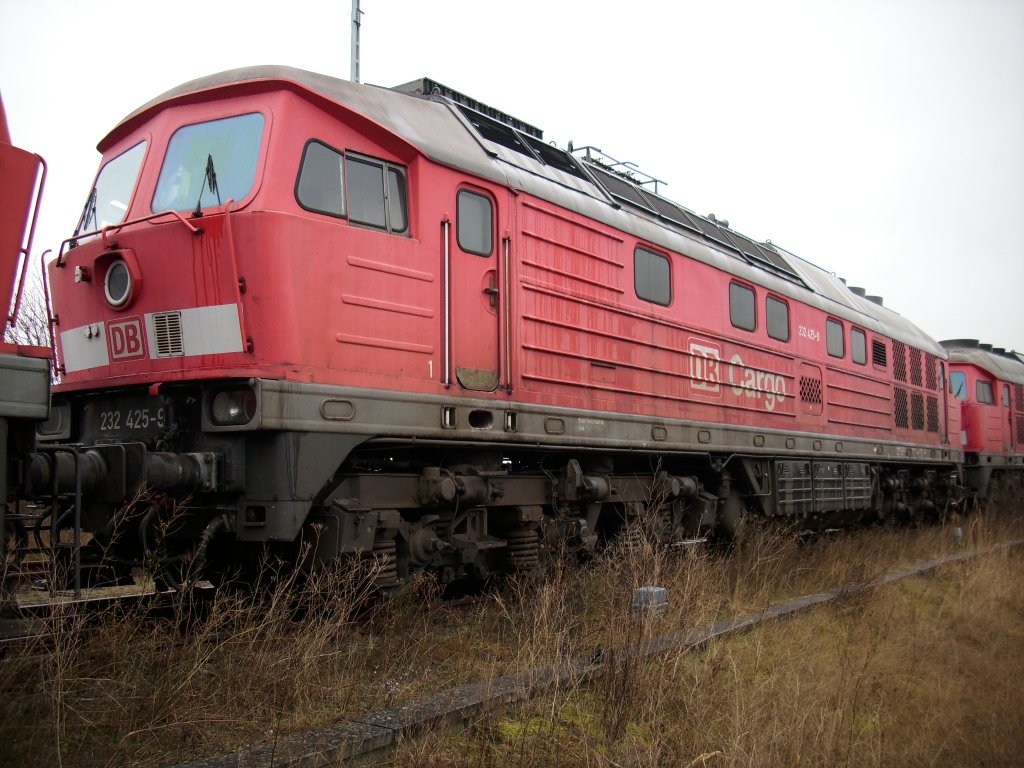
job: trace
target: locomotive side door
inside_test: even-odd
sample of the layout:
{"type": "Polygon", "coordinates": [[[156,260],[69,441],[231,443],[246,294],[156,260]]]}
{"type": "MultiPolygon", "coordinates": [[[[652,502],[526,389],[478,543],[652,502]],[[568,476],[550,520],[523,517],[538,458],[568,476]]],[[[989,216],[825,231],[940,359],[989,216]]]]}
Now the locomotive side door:
{"type": "Polygon", "coordinates": [[[450,265],[448,302],[450,311],[451,367],[452,382],[466,390],[491,392],[497,389],[500,379],[500,345],[499,340],[500,318],[504,295],[499,238],[499,209],[496,199],[487,191],[476,187],[460,186],[455,195],[455,221],[449,232],[450,265]]]}

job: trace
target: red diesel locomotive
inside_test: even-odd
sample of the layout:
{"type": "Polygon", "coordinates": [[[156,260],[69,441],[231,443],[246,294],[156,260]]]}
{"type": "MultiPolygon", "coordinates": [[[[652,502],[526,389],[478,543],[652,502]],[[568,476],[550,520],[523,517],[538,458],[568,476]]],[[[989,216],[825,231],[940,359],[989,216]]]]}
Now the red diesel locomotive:
{"type": "Polygon", "coordinates": [[[986,495],[993,476],[1024,467],[1024,362],[1014,353],[969,339],[941,341],[949,355],[951,395],[959,401],[961,410],[961,443],[965,453],[964,478],[967,487],[982,496],[986,495]]]}
{"type": "Polygon", "coordinates": [[[175,88],[127,117],[100,143],[103,161],[75,234],[48,267],[61,378],[42,436],[53,448],[34,456],[26,480],[32,493],[79,491],[84,527],[93,534],[84,559],[109,577],[159,558],[171,583],[201,563],[210,577],[254,563],[267,546],[288,557],[320,560],[375,552],[385,586],[426,568],[444,579],[537,567],[542,551],[584,551],[636,521],[671,544],[739,530],[748,516],[794,519],[809,528],[934,515],[957,496],[963,452],[960,401],[948,393],[945,349],[878,300],[770,243],[759,243],[667,200],[592,148],[566,152],[546,143],[535,127],[427,79],[386,90],[278,66],[216,74],[175,88]]]}

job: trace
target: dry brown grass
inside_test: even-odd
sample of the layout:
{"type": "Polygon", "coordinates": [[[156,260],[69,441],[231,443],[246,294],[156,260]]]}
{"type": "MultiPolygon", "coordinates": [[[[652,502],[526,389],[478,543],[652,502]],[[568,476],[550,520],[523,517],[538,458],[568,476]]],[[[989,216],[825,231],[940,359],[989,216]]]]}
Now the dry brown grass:
{"type": "MultiPolygon", "coordinates": [[[[899,765],[1016,766],[1024,759],[1024,559],[1020,551],[1002,551],[886,587],[872,588],[823,609],[711,644],[700,654],[673,653],[666,658],[608,664],[604,678],[567,686],[457,734],[433,735],[409,745],[379,764],[420,766],[443,765],[660,766],[899,765]]],[[[876,576],[898,564],[925,559],[956,547],[947,528],[915,532],[860,532],[802,547],[780,536],[758,537],[726,564],[697,560],[687,579],[704,581],[695,598],[707,615],[715,597],[723,611],[764,605],[783,596],[876,576]]],[[[620,605],[616,621],[609,622],[608,635],[622,642],[680,626],[674,613],[655,625],[637,625],[620,605]]],[[[985,544],[1020,533],[1019,523],[993,525],[975,517],[967,530],[972,543],[985,544]]]]}
{"type": "MultiPolygon", "coordinates": [[[[303,583],[259,590],[255,596],[219,594],[203,621],[154,621],[139,610],[113,612],[88,623],[72,615],[55,615],[47,638],[0,663],[0,765],[163,766],[323,726],[463,682],[564,662],[853,580],[863,580],[955,548],[949,527],[909,531],[867,530],[804,543],[781,533],[755,535],[730,556],[701,549],[680,553],[657,550],[638,537],[581,567],[554,566],[546,578],[509,581],[489,599],[461,606],[445,602],[425,579],[367,614],[353,611],[364,601],[357,573],[340,569],[303,583]],[[656,584],[669,588],[670,610],[656,623],[630,619],[633,588],[656,584]]],[[[609,651],[603,657],[607,675],[596,681],[570,680],[540,699],[460,734],[441,734],[411,743],[383,762],[398,765],[548,765],[1009,764],[1023,751],[1024,565],[1018,556],[994,555],[893,587],[867,591],[835,607],[712,645],[706,652],[641,662],[609,651]]],[[[968,547],[1022,534],[1020,523],[992,523],[978,516],[964,523],[968,547]]]]}

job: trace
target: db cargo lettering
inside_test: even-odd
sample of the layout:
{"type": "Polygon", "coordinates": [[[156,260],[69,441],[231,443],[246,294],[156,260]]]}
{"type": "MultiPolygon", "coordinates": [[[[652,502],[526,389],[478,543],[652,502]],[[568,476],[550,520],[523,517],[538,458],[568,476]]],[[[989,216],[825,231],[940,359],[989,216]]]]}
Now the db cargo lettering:
{"type": "Polygon", "coordinates": [[[769,411],[774,411],[777,404],[781,404],[787,396],[784,378],[780,375],[765,371],[746,367],[740,355],[736,353],[731,356],[728,375],[729,383],[734,394],[745,398],[762,400],[764,408],[769,411]]]}

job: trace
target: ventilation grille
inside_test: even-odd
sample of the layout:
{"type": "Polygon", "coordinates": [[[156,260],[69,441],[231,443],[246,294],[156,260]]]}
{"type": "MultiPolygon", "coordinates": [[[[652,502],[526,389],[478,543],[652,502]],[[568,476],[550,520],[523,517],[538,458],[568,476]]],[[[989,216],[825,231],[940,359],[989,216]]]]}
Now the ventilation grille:
{"type": "Polygon", "coordinates": [[[906,390],[896,386],[894,393],[894,417],[896,426],[904,429],[909,427],[908,400],[908,395],[906,390]]]}
{"type": "Polygon", "coordinates": [[[919,387],[922,385],[922,355],[921,351],[915,348],[910,348],[910,379],[912,384],[919,387]]]}
{"type": "Polygon", "coordinates": [[[881,367],[887,367],[887,347],[884,341],[873,339],[872,342],[872,356],[874,365],[881,367]]]}
{"type": "Polygon", "coordinates": [[[171,357],[184,355],[180,312],[154,313],[153,320],[156,343],[157,357],[171,357]]]}
{"type": "Polygon", "coordinates": [[[929,396],[927,399],[927,431],[933,433],[939,433],[939,409],[937,397],[929,396]]]}
{"type": "Polygon", "coordinates": [[[1016,441],[1019,448],[1024,447],[1024,384],[1014,384],[1014,397],[1016,414],[1015,418],[1016,426],[1016,441]]]}
{"type": "Polygon", "coordinates": [[[911,407],[912,429],[919,431],[923,431],[925,427],[924,408],[924,399],[922,393],[914,392],[911,397],[911,407]]]}
{"type": "Polygon", "coordinates": [[[800,397],[801,401],[818,405],[822,403],[822,382],[818,379],[802,376],[800,378],[800,397]]]}
{"type": "Polygon", "coordinates": [[[894,376],[897,381],[907,382],[906,356],[906,346],[901,342],[893,341],[893,364],[894,376]]]}
{"type": "Polygon", "coordinates": [[[925,359],[925,384],[928,389],[932,391],[938,391],[937,361],[936,357],[926,352],[925,359]]]}

